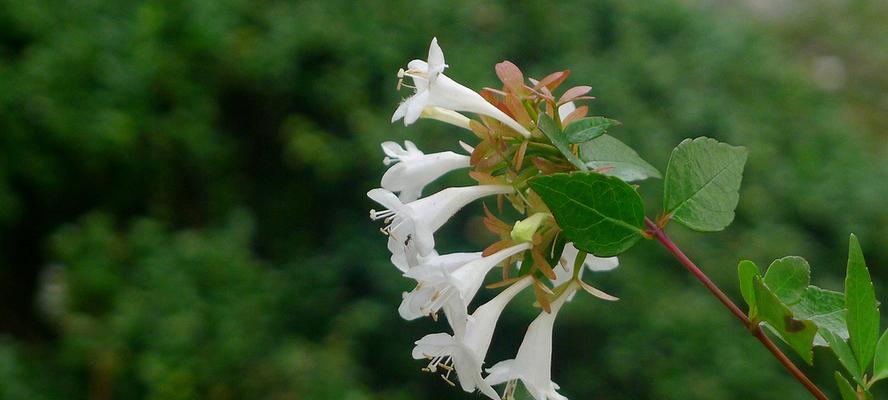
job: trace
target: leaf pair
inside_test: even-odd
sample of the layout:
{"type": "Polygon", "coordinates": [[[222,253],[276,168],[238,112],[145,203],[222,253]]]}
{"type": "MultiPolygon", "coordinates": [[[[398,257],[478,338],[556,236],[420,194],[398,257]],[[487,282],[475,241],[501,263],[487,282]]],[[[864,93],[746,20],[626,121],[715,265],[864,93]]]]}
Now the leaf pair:
{"type": "MultiPolygon", "coordinates": [[[[530,181],[530,185],[549,207],[567,238],[582,250],[600,257],[617,255],[631,248],[644,234],[644,213],[641,199],[636,190],[625,182],[660,176],[658,171],[639,157],[636,152],[615,138],[603,134],[580,145],[579,157],[573,153],[569,140],[550,118],[541,114],[539,126],[566,158],[584,172],[540,176],[530,181]],[[586,172],[592,167],[601,173],[586,172]]],[[[667,170],[664,196],[666,213],[691,228],[703,231],[721,230],[731,222],[738,199],[742,170],[746,160],[745,148],[727,145],[708,138],[684,141],[674,150],[667,170]]]]}
{"type": "Polygon", "coordinates": [[[632,149],[615,138],[604,133],[608,128],[619,125],[618,121],[600,117],[591,117],[578,120],[567,125],[563,131],[559,129],[555,121],[545,113],[541,113],[538,122],[538,127],[560,151],[564,157],[580,170],[585,171],[591,168],[599,171],[605,175],[615,176],[625,181],[632,181],[641,180],[649,177],[660,178],[660,172],[645,161],[632,149]],[[579,144],[579,158],[573,151],[571,144],[579,144]]]}
{"type": "Polygon", "coordinates": [[[801,257],[786,257],[774,261],[762,277],[758,268],[752,261],[742,261],[737,268],[740,279],[741,294],[749,306],[749,318],[754,324],[762,323],[791,347],[810,365],[813,361],[812,349],[815,344],[826,345],[827,341],[821,333],[825,330],[830,334],[847,338],[847,332],[844,328],[844,294],[826,290],[810,285],[810,265],[801,257]]]}
{"type": "Polygon", "coordinates": [[[834,292],[809,285],[810,268],[807,262],[799,257],[787,257],[774,261],[762,278],[757,266],[750,261],[741,261],[738,268],[742,296],[749,306],[749,319],[755,323],[762,323],[791,347],[808,363],[812,363],[812,349],[814,345],[829,346],[857,385],[853,386],[840,372],[836,371],[836,380],[844,400],[858,400],[873,399],[869,389],[875,382],[888,377],[888,330],[879,339],[879,306],[876,300],[872,282],[857,238],[852,234],[850,238],[848,259],[844,293],[834,292]]]}

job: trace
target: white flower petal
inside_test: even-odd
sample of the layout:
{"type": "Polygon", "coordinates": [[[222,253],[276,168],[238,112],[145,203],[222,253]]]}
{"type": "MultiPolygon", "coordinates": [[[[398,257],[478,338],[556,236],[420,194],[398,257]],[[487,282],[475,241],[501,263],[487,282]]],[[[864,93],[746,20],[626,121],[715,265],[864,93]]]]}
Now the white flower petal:
{"type": "Polygon", "coordinates": [[[398,108],[393,116],[393,122],[403,117],[405,125],[409,125],[415,122],[426,107],[439,107],[453,111],[466,111],[489,116],[498,120],[526,137],[530,137],[530,132],[523,126],[493,105],[488,102],[476,92],[452,80],[441,72],[445,69],[443,52],[437,44],[437,40],[433,39],[430,46],[429,55],[429,61],[415,60],[409,62],[407,71],[399,71],[399,77],[408,76],[412,78],[415,88],[415,94],[407,99],[398,108]]]}
{"type": "MultiPolygon", "coordinates": [[[[499,251],[489,256],[472,260],[454,269],[449,265],[440,267],[427,265],[418,266],[407,271],[404,275],[417,280],[417,288],[405,295],[399,309],[402,317],[409,320],[435,314],[445,305],[466,310],[468,305],[482,285],[484,278],[491,269],[510,257],[531,248],[529,243],[523,243],[499,251]]],[[[455,326],[455,330],[460,329],[455,326]]]]}
{"type": "Polygon", "coordinates": [[[467,204],[486,196],[511,193],[515,189],[506,185],[480,185],[464,187],[451,187],[424,198],[404,204],[390,191],[380,188],[374,189],[368,192],[368,196],[388,209],[380,211],[371,210],[370,217],[375,220],[383,219],[387,225],[381,230],[389,236],[388,247],[393,254],[392,261],[402,271],[419,264],[420,257],[426,257],[434,252],[434,233],[458,211],[467,204]]]}
{"type": "Polygon", "coordinates": [[[428,91],[423,91],[418,93],[406,100],[407,106],[407,110],[404,119],[405,126],[413,123],[417,120],[428,103],[429,93],[428,91]]]}
{"type": "Polygon", "coordinates": [[[393,114],[391,118],[391,122],[393,123],[401,119],[406,115],[408,106],[407,99],[401,101],[401,102],[393,114]]]}
{"type": "Polygon", "coordinates": [[[428,71],[430,83],[434,83],[437,77],[446,67],[443,52],[439,45],[438,46],[437,38],[433,38],[430,45],[428,56],[428,71]]]}
{"type": "Polygon", "coordinates": [[[394,192],[400,192],[399,199],[403,202],[410,202],[419,198],[424,187],[448,172],[458,169],[469,167],[470,157],[450,152],[445,152],[425,154],[421,151],[410,141],[405,141],[406,150],[393,142],[383,142],[383,150],[389,155],[384,162],[388,164],[398,163],[388,169],[382,178],[381,184],[382,188],[394,192]]]}

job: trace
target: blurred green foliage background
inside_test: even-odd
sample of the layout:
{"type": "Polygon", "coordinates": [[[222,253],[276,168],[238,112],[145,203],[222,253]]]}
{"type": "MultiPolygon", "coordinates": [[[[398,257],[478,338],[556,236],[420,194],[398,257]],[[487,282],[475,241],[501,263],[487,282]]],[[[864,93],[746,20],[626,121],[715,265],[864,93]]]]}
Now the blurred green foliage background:
{"type": "MultiPolygon", "coordinates": [[[[737,219],[725,233],[703,236],[673,226],[674,239],[737,300],[736,262],[743,257],[764,264],[784,255],[800,255],[812,262],[816,284],[840,291],[849,231],[860,235],[881,300],[888,299],[888,210],[888,40],[886,3],[878,1],[752,1],[730,5],[716,1],[345,1],[207,0],[171,1],[3,0],[0,11],[0,399],[476,399],[421,371],[409,354],[415,339],[443,328],[429,321],[403,322],[395,312],[402,292],[412,287],[391,265],[378,226],[367,219],[366,191],[377,185],[383,169],[380,141],[410,139],[427,151],[455,150],[457,139],[472,140],[465,132],[426,120],[409,128],[388,121],[399,99],[394,72],[412,58],[424,58],[430,38],[437,35],[451,66],[447,74],[475,89],[496,84],[493,64],[508,58],[533,77],[570,67],[569,85],[593,85],[592,111],[624,122],[614,133],[662,170],[672,147],[684,138],[705,135],[751,149],[737,219]]],[[[571,399],[806,399],[808,395],[727,312],[653,243],[641,243],[613,273],[589,276],[596,285],[624,299],[612,305],[583,295],[566,308],[557,322],[553,378],[571,399]]],[[[481,207],[470,207],[447,225],[439,237],[440,250],[478,250],[491,241],[477,218],[481,207]]],[[[487,363],[512,357],[534,312],[527,296],[505,313],[487,363]]],[[[818,367],[807,369],[821,386],[834,393],[831,354],[817,351],[818,367]]],[[[641,186],[652,216],[657,212],[660,181],[641,186]]],[[[449,176],[440,185],[469,182],[465,177],[449,176]]]]}

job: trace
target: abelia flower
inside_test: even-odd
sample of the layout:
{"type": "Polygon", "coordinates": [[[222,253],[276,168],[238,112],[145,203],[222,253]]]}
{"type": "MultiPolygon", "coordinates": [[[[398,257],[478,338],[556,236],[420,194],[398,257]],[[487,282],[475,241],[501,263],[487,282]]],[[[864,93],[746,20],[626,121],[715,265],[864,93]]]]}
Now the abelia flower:
{"type": "Polygon", "coordinates": [[[487,101],[478,93],[458,83],[442,73],[447,66],[444,62],[444,54],[434,37],[429,47],[428,61],[418,60],[409,61],[407,70],[399,70],[398,78],[410,77],[413,81],[415,93],[401,103],[392,116],[392,122],[403,119],[405,126],[414,123],[427,107],[438,107],[453,111],[472,112],[494,118],[526,137],[530,137],[530,132],[524,127],[495,106],[487,101]]]}
{"type": "Polygon", "coordinates": [[[479,185],[475,186],[446,188],[430,196],[407,203],[402,202],[390,191],[380,188],[370,190],[366,195],[387,209],[380,211],[370,210],[370,218],[374,220],[383,219],[386,224],[382,231],[389,236],[388,247],[392,254],[392,262],[405,273],[412,266],[419,265],[419,257],[431,255],[435,244],[433,234],[459,210],[473,201],[487,196],[514,192],[514,187],[506,185],[479,185]]]}
{"type": "Polygon", "coordinates": [[[408,321],[425,316],[434,315],[446,305],[450,306],[447,317],[457,335],[464,329],[464,322],[460,317],[465,315],[467,307],[483,283],[484,278],[491,269],[509,258],[530,248],[530,243],[522,243],[499,251],[489,256],[471,261],[451,271],[436,265],[421,265],[410,269],[403,275],[417,280],[417,286],[411,293],[406,293],[399,309],[400,316],[408,321]]]}
{"type": "Polygon", "coordinates": [[[382,161],[386,165],[392,165],[383,176],[381,182],[382,188],[393,192],[399,192],[399,199],[403,202],[408,202],[416,200],[420,197],[422,190],[425,186],[448,172],[458,169],[470,167],[470,157],[449,151],[429,154],[425,154],[417,148],[413,142],[405,141],[404,147],[394,142],[388,141],[381,144],[382,148],[387,157],[382,161]]]}
{"type": "Polygon", "coordinates": [[[492,399],[499,400],[499,396],[481,376],[481,369],[493,336],[497,322],[506,305],[519,293],[531,284],[532,278],[526,277],[514,283],[491,300],[481,306],[471,315],[466,317],[466,326],[465,333],[451,335],[443,333],[430,334],[417,341],[412,355],[416,359],[426,359],[430,362],[424,370],[434,373],[440,368],[446,371],[442,377],[451,384],[450,374],[455,371],[461,387],[468,393],[477,390],[492,399]]]}
{"type": "Polygon", "coordinates": [[[551,312],[541,312],[528,328],[515,359],[502,361],[487,370],[489,374],[484,380],[492,386],[507,382],[503,398],[513,398],[518,379],[522,382],[532,396],[537,400],[568,400],[565,396],[557,393],[558,385],[551,381],[551,363],[554,320],[568,297],[578,289],[578,284],[570,284],[562,295],[550,304],[551,312]]]}

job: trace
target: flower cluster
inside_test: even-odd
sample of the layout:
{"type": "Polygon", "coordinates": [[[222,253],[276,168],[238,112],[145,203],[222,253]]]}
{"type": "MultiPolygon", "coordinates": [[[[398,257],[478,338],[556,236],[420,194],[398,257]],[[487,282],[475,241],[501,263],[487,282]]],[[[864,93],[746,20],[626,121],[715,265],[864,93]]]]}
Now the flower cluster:
{"type": "Polygon", "coordinates": [[[425,371],[437,373],[448,383],[469,392],[479,391],[493,400],[502,398],[492,387],[504,383],[503,399],[512,397],[519,379],[536,400],[564,399],[551,379],[552,334],[555,316],[580,288],[604,300],[617,300],[582,281],[583,270],[604,271],[617,267],[617,258],[599,258],[576,249],[573,244],[566,241],[549,209],[527,184],[532,177],[576,169],[536,126],[540,114],[546,114],[562,127],[587,115],[588,106],[575,106],[573,101],[589,99],[587,85],[567,89],[558,99],[552,94],[570,73],[562,70],[539,80],[525,79],[521,71],[507,60],[495,66],[503,88],[474,91],[447,77],[443,52],[433,38],[426,61],[414,60],[398,73],[399,85],[416,91],[399,105],[391,119],[409,125],[422,117],[442,121],[472,132],[479,142],[474,146],[459,142],[468,155],[453,152],[423,153],[411,141],[382,143],[387,169],[380,186],[367,194],[385,210],[370,210],[371,219],[384,221],[392,263],[417,285],[411,292],[405,293],[398,312],[406,321],[428,316],[436,320],[442,311],[453,333],[430,333],[416,342],[412,357],[427,360],[425,371]],[[500,238],[481,252],[438,254],[434,235],[458,210],[479,199],[494,198],[499,217],[485,205],[484,226],[500,238]],[[499,316],[514,297],[530,287],[542,312],[529,326],[515,358],[499,362],[485,370],[485,359],[499,316]],[[446,188],[423,198],[424,187],[450,171],[465,170],[478,185],[446,188]],[[470,304],[491,270],[497,267],[502,269],[502,280],[487,287],[505,289],[470,313],[470,304]],[[524,217],[510,224],[501,218],[506,202],[524,217]],[[459,112],[475,113],[479,119],[470,119],[459,112]]]}

